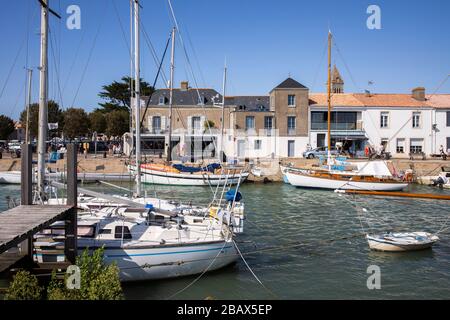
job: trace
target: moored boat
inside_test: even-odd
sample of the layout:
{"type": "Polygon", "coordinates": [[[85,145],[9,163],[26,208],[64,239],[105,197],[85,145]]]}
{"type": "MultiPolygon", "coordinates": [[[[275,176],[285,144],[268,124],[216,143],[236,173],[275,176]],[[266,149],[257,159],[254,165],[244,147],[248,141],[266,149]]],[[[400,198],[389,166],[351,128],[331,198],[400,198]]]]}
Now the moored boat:
{"type": "Polygon", "coordinates": [[[403,233],[388,233],[376,235],[365,235],[368,242],[370,249],[379,251],[400,252],[409,251],[422,250],[430,248],[439,240],[438,236],[425,232],[407,232],[403,233]]]}

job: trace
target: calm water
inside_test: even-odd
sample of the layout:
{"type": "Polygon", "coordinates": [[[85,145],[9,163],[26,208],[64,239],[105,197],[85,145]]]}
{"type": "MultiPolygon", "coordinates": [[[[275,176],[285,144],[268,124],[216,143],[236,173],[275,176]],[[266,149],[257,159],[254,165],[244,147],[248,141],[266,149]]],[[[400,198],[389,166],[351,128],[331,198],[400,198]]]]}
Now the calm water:
{"type": "MultiPolygon", "coordinates": [[[[284,184],[248,185],[242,186],[247,218],[244,234],[239,236],[238,243],[242,253],[276,247],[277,249],[246,255],[247,261],[256,274],[275,296],[281,299],[450,299],[450,230],[445,230],[439,234],[441,240],[432,250],[419,252],[390,254],[371,252],[363,236],[358,212],[352,205],[357,204],[356,208],[369,210],[360,218],[365,228],[369,224],[372,231],[398,230],[411,231],[421,230],[435,232],[443,227],[450,212],[450,202],[425,200],[364,197],[351,198],[328,191],[299,190],[284,184]],[[366,284],[368,275],[366,271],[369,265],[378,265],[381,269],[381,290],[368,290],[366,284]]],[[[274,299],[272,295],[257,283],[243,262],[239,261],[234,265],[218,271],[204,275],[200,280],[187,290],[175,297],[179,299],[203,299],[209,296],[218,299],[274,299]]],[[[130,284],[123,286],[128,299],[165,299],[192,282],[195,276],[177,279],[130,284]]],[[[206,204],[211,198],[210,188],[172,187],[157,186],[159,197],[185,200],[194,199],[195,203],[206,204]]],[[[5,209],[5,195],[18,196],[19,186],[0,186],[0,211],[5,209]]],[[[450,193],[426,187],[413,187],[410,191],[421,192],[450,193]]],[[[102,186],[89,186],[99,191],[115,192],[102,186]]],[[[149,195],[155,191],[154,186],[145,186],[149,195]]]]}

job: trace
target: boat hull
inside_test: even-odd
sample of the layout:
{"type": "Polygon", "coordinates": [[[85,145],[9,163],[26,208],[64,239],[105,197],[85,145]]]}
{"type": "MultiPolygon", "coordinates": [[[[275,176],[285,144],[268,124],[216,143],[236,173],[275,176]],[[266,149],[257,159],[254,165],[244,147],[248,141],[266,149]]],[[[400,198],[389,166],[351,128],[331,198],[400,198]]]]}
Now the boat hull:
{"type": "Polygon", "coordinates": [[[329,179],[320,177],[316,177],[298,172],[294,173],[287,170],[284,174],[288,182],[292,185],[298,187],[337,190],[335,189],[348,190],[359,190],[382,191],[401,191],[409,185],[405,183],[374,182],[365,182],[357,181],[341,180],[329,179]]]}
{"type": "Polygon", "coordinates": [[[428,239],[422,242],[412,243],[402,243],[394,241],[387,240],[382,238],[383,237],[371,236],[367,235],[366,237],[369,245],[369,248],[376,251],[394,252],[398,252],[415,251],[428,249],[432,247],[438,239],[437,237],[433,238],[433,237],[428,238],[429,237],[426,233],[425,235],[428,239]]]}
{"type": "Polygon", "coordinates": [[[170,172],[166,172],[147,169],[142,169],[142,182],[149,184],[169,185],[190,186],[206,186],[211,185],[215,186],[219,185],[230,184],[234,185],[240,182],[244,182],[247,178],[249,174],[248,172],[238,173],[230,175],[226,179],[226,175],[210,174],[195,174],[170,172]]]}
{"type": "MultiPolygon", "coordinates": [[[[208,271],[213,271],[222,268],[235,262],[238,257],[237,251],[232,241],[215,241],[210,243],[198,244],[190,244],[170,246],[170,245],[153,246],[149,247],[122,248],[106,247],[104,253],[104,260],[106,264],[116,263],[120,271],[119,277],[122,282],[153,280],[186,276],[198,274],[208,271]]],[[[64,254],[53,252],[47,250],[46,253],[37,253],[37,262],[60,261],[64,261],[64,254]]],[[[81,244],[78,250],[79,255],[83,252],[81,244]]],[[[89,247],[90,250],[94,250],[98,247],[89,247]]]]}

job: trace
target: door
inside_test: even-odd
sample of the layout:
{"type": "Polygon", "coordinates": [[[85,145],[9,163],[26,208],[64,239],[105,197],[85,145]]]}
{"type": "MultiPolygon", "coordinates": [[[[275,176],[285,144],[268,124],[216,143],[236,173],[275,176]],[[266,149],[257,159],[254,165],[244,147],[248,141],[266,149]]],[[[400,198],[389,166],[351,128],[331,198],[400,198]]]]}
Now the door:
{"type": "Polygon", "coordinates": [[[238,158],[243,158],[245,155],[245,140],[238,140],[238,147],[237,154],[238,158]]]}
{"type": "Polygon", "coordinates": [[[288,143],[288,157],[295,157],[295,141],[293,140],[289,140],[288,143]]]}
{"type": "Polygon", "coordinates": [[[324,134],[317,134],[317,147],[324,147],[325,145],[325,139],[326,135],[324,134]]]}

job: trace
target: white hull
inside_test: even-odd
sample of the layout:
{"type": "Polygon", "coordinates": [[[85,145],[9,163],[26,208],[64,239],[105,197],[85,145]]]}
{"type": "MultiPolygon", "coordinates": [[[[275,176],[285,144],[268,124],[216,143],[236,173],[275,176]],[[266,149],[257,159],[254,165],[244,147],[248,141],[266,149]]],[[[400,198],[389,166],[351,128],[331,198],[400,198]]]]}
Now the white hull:
{"type": "Polygon", "coordinates": [[[299,173],[293,173],[287,170],[284,174],[288,182],[292,185],[298,187],[328,189],[337,190],[335,189],[348,190],[358,190],[381,191],[401,191],[409,185],[406,183],[395,183],[373,182],[359,182],[321,178],[311,176],[311,175],[299,173]]]}
{"type": "MultiPolygon", "coordinates": [[[[120,281],[125,282],[151,280],[186,276],[203,273],[205,270],[212,271],[222,268],[235,262],[238,257],[237,251],[232,241],[215,241],[210,243],[198,244],[190,244],[170,246],[171,245],[136,248],[106,248],[104,254],[104,260],[106,264],[115,263],[120,270],[120,281]]],[[[38,252],[36,255],[38,262],[55,261],[64,261],[64,255],[53,253],[47,253],[43,254],[38,252]]],[[[82,241],[80,238],[79,254],[82,254],[82,241]]],[[[96,249],[91,246],[90,249],[96,249]]]]}
{"type": "Polygon", "coordinates": [[[230,185],[234,185],[240,182],[244,182],[250,173],[246,172],[238,173],[227,176],[226,174],[221,175],[219,174],[196,174],[182,173],[166,172],[147,169],[142,168],[142,182],[150,184],[170,185],[189,186],[206,186],[211,185],[215,186],[219,185],[222,186],[226,184],[230,185]]]}
{"type": "MultiPolygon", "coordinates": [[[[78,179],[85,182],[90,181],[100,181],[98,180],[107,181],[129,181],[132,179],[130,174],[98,173],[78,173],[78,179]]],[[[0,172],[0,184],[21,184],[21,171],[9,171],[7,172],[0,172]]],[[[51,173],[46,173],[46,180],[57,181],[62,181],[64,178],[64,174],[60,172],[55,172],[51,173]]],[[[36,183],[36,178],[37,177],[33,176],[33,183],[36,183]]]]}
{"type": "Polygon", "coordinates": [[[382,236],[366,236],[370,249],[378,251],[397,252],[414,251],[428,249],[432,247],[434,243],[438,241],[438,237],[427,233],[421,232],[416,232],[418,233],[398,234],[403,236],[394,237],[390,237],[386,238],[382,236]],[[415,240],[416,236],[420,237],[424,240],[419,241],[415,240]]]}

